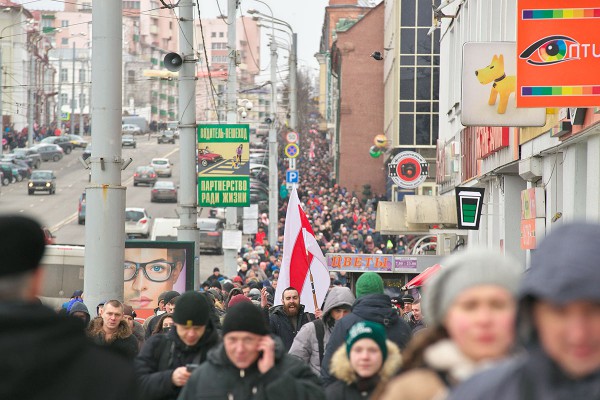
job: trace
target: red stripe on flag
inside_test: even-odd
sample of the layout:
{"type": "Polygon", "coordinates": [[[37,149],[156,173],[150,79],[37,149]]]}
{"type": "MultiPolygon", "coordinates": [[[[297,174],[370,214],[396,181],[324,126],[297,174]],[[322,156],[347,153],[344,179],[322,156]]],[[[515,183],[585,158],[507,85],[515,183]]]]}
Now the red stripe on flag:
{"type": "Polygon", "coordinates": [[[296,289],[301,295],[309,268],[310,263],[312,260],[312,254],[308,254],[308,258],[307,256],[306,247],[301,229],[297,237],[292,253],[290,263],[290,286],[296,289]]]}
{"type": "Polygon", "coordinates": [[[313,236],[314,236],[314,232],[306,215],[300,205],[298,205],[300,218],[301,220],[302,228],[304,228],[313,236]]]}

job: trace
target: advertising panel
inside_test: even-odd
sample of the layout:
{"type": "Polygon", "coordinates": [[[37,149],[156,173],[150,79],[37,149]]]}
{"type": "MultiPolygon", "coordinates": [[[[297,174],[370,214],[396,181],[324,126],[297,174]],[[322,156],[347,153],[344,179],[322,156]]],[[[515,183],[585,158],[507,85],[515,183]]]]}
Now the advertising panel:
{"type": "Polygon", "coordinates": [[[223,124],[198,125],[198,201],[200,207],[249,207],[250,201],[249,131],[249,124],[243,124],[231,125],[223,124]]]}
{"type": "Polygon", "coordinates": [[[466,126],[541,126],[545,125],[546,112],[545,108],[517,108],[515,100],[516,80],[517,69],[515,56],[516,50],[516,42],[469,42],[464,44],[463,49],[462,94],[461,123],[466,126]]]}
{"type": "Polygon", "coordinates": [[[538,0],[518,0],[517,5],[517,106],[522,107],[591,107],[600,105],[600,74],[594,72],[600,70],[600,44],[597,39],[600,28],[600,8],[597,0],[546,0],[542,2],[538,0]]]}
{"type": "Polygon", "coordinates": [[[194,242],[163,242],[136,240],[125,241],[124,272],[124,303],[133,307],[139,317],[146,318],[153,314],[153,310],[158,306],[158,298],[161,293],[172,290],[182,293],[193,289],[194,259],[194,242]]]}
{"type": "Polygon", "coordinates": [[[353,254],[342,255],[336,254],[327,254],[327,266],[330,271],[335,270],[353,272],[365,272],[369,271],[378,272],[392,272],[394,265],[394,257],[390,255],[353,254]]]}

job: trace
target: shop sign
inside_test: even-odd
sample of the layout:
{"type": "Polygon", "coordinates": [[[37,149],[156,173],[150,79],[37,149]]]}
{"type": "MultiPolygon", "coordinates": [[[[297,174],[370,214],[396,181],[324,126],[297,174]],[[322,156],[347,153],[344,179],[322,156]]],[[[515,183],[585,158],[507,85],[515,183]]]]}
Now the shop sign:
{"type": "Polygon", "coordinates": [[[476,127],[475,129],[477,141],[476,155],[477,159],[483,159],[503,148],[509,147],[509,135],[510,131],[509,127],[476,127]]]}
{"type": "Polygon", "coordinates": [[[393,272],[394,258],[392,255],[363,254],[350,254],[346,255],[334,254],[327,254],[327,266],[330,271],[368,272],[366,271],[381,272],[393,272]]]}

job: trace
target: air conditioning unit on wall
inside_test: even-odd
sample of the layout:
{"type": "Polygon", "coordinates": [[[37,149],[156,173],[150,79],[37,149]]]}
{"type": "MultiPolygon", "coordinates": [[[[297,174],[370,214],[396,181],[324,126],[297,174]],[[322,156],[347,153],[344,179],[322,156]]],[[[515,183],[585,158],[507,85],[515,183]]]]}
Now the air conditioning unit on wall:
{"type": "Polygon", "coordinates": [[[519,162],[519,174],[521,178],[530,182],[535,182],[542,178],[542,157],[530,157],[519,162]]]}

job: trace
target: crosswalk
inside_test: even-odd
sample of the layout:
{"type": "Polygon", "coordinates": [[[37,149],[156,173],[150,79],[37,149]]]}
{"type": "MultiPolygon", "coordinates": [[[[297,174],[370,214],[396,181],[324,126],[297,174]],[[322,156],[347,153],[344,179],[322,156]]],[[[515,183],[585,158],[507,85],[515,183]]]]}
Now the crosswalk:
{"type": "Polygon", "coordinates": [[[234,163],[234,159],[226,159],[219,162],[209,166],[198,172],[198,176],[221,176],[244,175],[249,175],[249,165],[247,160],[242,160],[240,164],[236,167],[234,163]]]}

